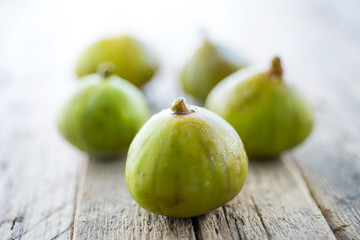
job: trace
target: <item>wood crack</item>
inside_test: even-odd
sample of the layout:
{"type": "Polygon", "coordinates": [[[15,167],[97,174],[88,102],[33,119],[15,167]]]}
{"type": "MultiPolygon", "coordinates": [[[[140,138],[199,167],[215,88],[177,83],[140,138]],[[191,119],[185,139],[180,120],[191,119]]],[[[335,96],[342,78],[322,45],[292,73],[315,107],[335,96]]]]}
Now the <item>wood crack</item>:
{"type": "Polygon", "coordinates": [[[333,229],[333,232],[336,234],[340,233],[346,230],[344,229],[349,226],[346,224],[345,225],[339,226],[333,229]]]}
{"type": "Polygon", "coordinates": [[[267,235],[267,236],[269,240],[271,236],[265,224],[261,214],[257,205],[252,195],[251,198],[250,196],[252,202],[253,202],[256,212],[264,229],[267,235]]]}
{"type": "Polygon", "coordinates": [[[15,217],[12,222],[11,231],[12,231],[9,240],[16,240],[14,239],[20,240],[23,234],[23,230],[24,224],[23,225],[24,217],[22,216],[18,217],[15,217]]]}
{"type": "Polygon", "coordinates": [[[326,221],[326,223],[336,237],[336,232],[335,230],[336,228],[333,229],[330,224],[329,221],[329,215],[325,213],[330,211],[327,209],[323,209],[318,202],[315,197],[313,191],[312,191],[308,181],[307,181],[301,168],[295,160],[294,162],[294,157],[291,152],[288,156],[289,156],[289,160],[293,160],[292,161],[296,166],[298,170],[300,176],[305,184],[311,198],[314,202],[320,211],[322,215],[326,221]]]}
{"type": "Polygon", "coordinates": [[[39,220],[29,228],[30,229],[22,234],[23,235],[25,235],[26,234],[34,228],[45,220],[49,219],[52,215],[57,213],[57,212],[61,211],[72,202],[66,202],[57,208],[51,211],[45,216],[39,220]]]}
{"type": "Polygon", "coordinates": [[[23,223],[24,217],[22,216],[18,217],[15,217],[12,222],[11,230],[13,230],[15,226],[16,223],[19,222],[21,223],[22,221],[23,223]]]}
{"type": "Polygon", "coordinates": [[[81,166],[80,170],[76,187],[75,189],[74,206],[72,219],[70,227],[70,240],[73,240],[75,231],[75,222],[77,213],[77,209],[80,204],[81,200],[81,195],[83,191],[83,187],[85,182],[86,173],[88,166],[88,157],[84,157],[84,159],[82,163],[82,168],[81,166]]]}
{"type": "Polygon", "coordinates": [[[70,230],[71,229],[71,225],[64,230],[60,232],[50,239],[50,240],[54,240],[61,236],[62,235],[66,232],[70,230]]]}
{"type": "MultiPolygon", "coordinates": [[[[229,229],[230,229],[229,225],[230,227],[229,223],[226,212],[225,207],[225,205],[224,205],[221,207],[224,213],[224,217],[227,225],[229,229]]],[[[240,237],[240,234],[239,235],[240,237]]],[[[241,237],[240,238],[241,240],[241,237]]]]}
{"type": "Polygon", "coordinates": [[[191,221],[193,228],[195,239],[198,240],[202,238],[199,236],[200,232],[199,234],[197,224],[198,219],[197,217],[193,217],[192,216],[191,221]]]}
{"type": "MultiPolygon", "coordinates": [[[[21,236],[23,236],[27,234],[33,230],[31,229],[33,229],[38,225],[44,221],[48,219],[54,214],[62,210],[71,203],[69,202],[67,202],[63,204],[57,208],[48,213],[48,214],[39,220],[34,224],[30,227],[27,229],[30,229],[26,231],[21,234],[21,236]]],[[[15,221],[15,220],[14,218],[13,225],[14,227],[15,221]]],[[[13,228],[12,226],[11,231],[13,228]]]]}
{"type": "MultiPolygon", "coordinates": [[[[223,211],[224,213],[224,217],[227,225],[230,230],[230,224],[228,218],[227,212],[225,206],[226,205],[222,206],[223,211]]],[[[238,233],[239,238],[240,240],[244,239],[242,237],[242,235],[236,223],[235,225],[236,229],[238,233]]],[[[235,220],[236,222],[236,219],[235,220]]]]}

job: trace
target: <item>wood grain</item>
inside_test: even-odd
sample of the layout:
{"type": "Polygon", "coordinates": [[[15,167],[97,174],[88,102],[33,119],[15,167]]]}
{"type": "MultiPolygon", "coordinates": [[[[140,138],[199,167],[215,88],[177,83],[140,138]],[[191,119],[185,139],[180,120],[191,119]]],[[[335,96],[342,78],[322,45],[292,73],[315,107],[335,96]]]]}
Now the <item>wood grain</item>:
{"type": "MultiPolygon", "coordinates": [[[[313,198],[314,198],[333,231],[338,239],[360,239],[360,177],[360,153],[359,149],[360,135],[359,129],[360,123],[360,113],[359,109],[360,103],[358,95],[359,82],[354,81],[354,76],[360,75],[360,59],[352,57],[360,52],[360,45],[355,40],[360,38],[359,31],[351,35],[347,29],[330,27],[329,22],[325,22],[322,15],[311,15],[310,19],[305,20],[304,24],[321,29],[321,35],[317,34],[318,41],[322,43],[322,47],[309,44],[308,48],[303,50],[300,58],[291,58],[289,74],[304,91],[311,100],[314,106],[316,115],[316,122],[314,130],[310,138],[301,146],[290,153],[289,158],[294,160],[299,168],[313,198]],[[327,52],[332,52],[328,56],[327,52]]],[[[360,29],[360,21],[355,21],[352,26],[356,29],[360,29]]],[[[306,29],[302,34],[309,35],[313,33],[312,29],[306,29]]],[[[294,36],[296,31],[289,29],[288,33],[294,36]]],[[[314,6],[323,7],[323,3],[317,2],[314,6]]],[[[353,19],[359,19],[358,15],[353,19]]],[[[330,16],[325,16],[326,20],[330,16]]]]}
{"type": "Polygon", "coordinates": [[[287,238],[292,239],[336,239],[321,212],[316,204],[311,197],[296,167],[288,161],[278,158],[261,160],[251,159],[250,162],[248,179],[244,189],[234,200],[227,204],[223,207],[198,218],[198,231],[202,239],[283,239],[287,238]]]}
{"type": "Polygon", "coordinates": [[[75,234],[73,239],[195,239],[195,235],[191,219],[174,218],[166,217],[150,213],[140,207],[131,197],[127,189],[125,181],[125,156],[121,156],[109,160],[91,158],[89,162],[82,193],[82,198],[76,214],[75,234]]]}
{"type": "Polygon", "coordinates": [[[355,130],[360,126],[359,115],[352,111],[344,111],[347,107],[338,102],[329,103],[318,109],[322,112],[317,117],[317,127],[311,139],[301,148],[293,152],[292,156],[296,161],[300,168],[310,190],[312,195],[318,204],[334,232],[339,239],[360,239],[360,184],[360,154],[358,144],[360,140],[359,132],[355,130]],[[335,113],[340,111],[343,113],[335,115],[335,113]]]}
{"type": "MultiPolygon", "coordinates": [[[[0,107],[2,128],[0,142],[0,239],[67,239],[71,238],[76,187],[79,167],[82,156],[75,152],[61,139],[54,127],[55,110],[51,107],[59,103],[58,94],[54,94],[49,85],[45,84],[34,93],[27,93],[25,88],[30,87],[25,83],[20,88],[14,80],[6,89],[6,93],[2,99],[6,104],[0,107]]],[[[1,95],[5,89],[0,89],[1,95]]]]}
{"type": "Polygon", "coordinates": [[[269,237],[263,225],[260,217],[257,212],[256,208],[248,188],[248,182],[242,191],[234,200],[222,207],[212,211],[195,219],[198,239],[268,239],[269,237]]]}
{"type": "MultiPolygon", "coordinates": [[[[356,56],[360,55],[360,19],[355,9],[359,9],[359,1],[349,1],[340,5],[333,1],[325,3],[321,1],[308,1],[292,2],[281,0],[270,1],[258,1],[262,18],[257,19],[262,25],[254,24],[258,31],[258,37],[253,39],[253,43],[245,42],[252,46],[251,51],[259,53],[258,58],[262,59],[267,54],[276,53],[283,57],[285,74],[288,81],[296,85],[310,100],[314,105],[316,116],[316,125],[310,138],[301,146],[294,150],[288,156],[289,162],[294,160],[299,168],[312,196],[315,200],[329,224],[338,239],[360,239],[359,226],[360,222],[359,177],[360,171],[359,136],[360,116],[359,107],[360,103],[358,91],[360,86],[357,80],[360,73],[360,59],[356,56]],[[266,38],[266,48],[261,40],[266,38]],[[271,35],[265,29],[272,29],[271,35]]],[[[239,14],[238,22],[244,22],[248,16],[239,14]]],[[[247,29],[242,32],[250,31],[250,26],[246,25],[247,29]]]]}

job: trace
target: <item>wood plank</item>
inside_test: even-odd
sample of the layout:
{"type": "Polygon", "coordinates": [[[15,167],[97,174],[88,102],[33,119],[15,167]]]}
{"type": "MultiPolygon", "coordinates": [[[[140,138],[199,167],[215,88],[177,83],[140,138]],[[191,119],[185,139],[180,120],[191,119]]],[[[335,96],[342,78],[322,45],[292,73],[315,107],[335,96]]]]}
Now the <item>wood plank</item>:
{"type": "MultiPolygon", "coordinates": [[[[360,137],[359,129],[360,123],[360,102],[356,90],[358,86],[351,80],[357,71],[360,75],[360,59],[353,59],[349,56],[347,61],[331,61],[326,65],[319,64],[315,67],[309,67],[306,72],[291,70],[300,79],[308,79],[302,85],[304,89],[307,89],[315,106],[316,114],[316,126],[310,138],[300,147],[290,154],[299,167],[311,193],[338,239],[360,239],[360,177],[360,151],[359,147],[360,137]],[[338,69],[352,69],[352,72],[338,72],[338,69]]],[[[309,58],[308,65],[316,65],[316,59],[309,58]]],[[[351,46],[351,42],[341,42],[347,44],[351,46]]],[[[293,62],[299,64],[299,60],[293,62]]]]}
{"type": "MultiPolygon", "coordinates": [[[[354,33],[352,37],[341,34],[344,29],[338,28],[331,29],[320,16],[314,17],[312,22],[318,29],[323,29],[321,39],[325,42],[331,39],[331,44],[327,44],[323,47],[322,52],[331,51],[329,56],[318,54],[309,54],[319,51],[314,48],[308,48],[308,54],[304,54],[303,59],[291,59],[290,75],[297,80],[297,84],[301,86],[308,94],[315,107],[316,115],[316,126],[310,138],[300,147],[290,154],[299,167],[311,193],[338,239],[360,239],[360,177],[360,151],[359,147],[360,137],[359,129],[360,123],[360,99],[358,94],[359,84],[354,80],[354,76],[360,75],[360,61],[356,56],[360,54],[360,46],[354,39],[359,38],[359,32],[354,33]],[[295,66],[304,66],[300,68],[295,66]]],[[[355,21],[352,26],[356,29],[360,27],[359,21],[355,21]]]]}
{"type": "Polygon", "coordinates": [[[210,212],[195,219],[198,239],[268,239],[269,237],[262,223],[262,221],[258,214],[254,203],[248,188],[248,183],[247,183],[241,193],[232,201],[224,206],[210,212]]]}
{"type": "Polygon", "coordinates": [[[234,200],[227,204],[223,207],[198,218],[198,232],[202,239],[208,239],[212,238],[221,239],[328,239],[336,239],[321,212],[309,193],[296,167],[286,159],[274,158],[275,159],[259,160],[254,159],[250,160],[249,173],[248,179],[244,189],[234,200]]]}
{"type": "Polygon", "coordinates": [[[125,156],[121,156],[115,159],[90,159],[82,192],[82,197],[76,215],[74,239],[195,239],[195,235],[192,223],[190,218],[174,218],[162,216],[150,213],[140,207],[131,197],[127,189],[125,178],[125,156]]]}
{"type": "Polygon", "coordinates": [[[57,90],[48,84],[42,82],[38,82],[42,87],[30,86],[36,82],[23,83],[13,78],[9,78],[12,80],[5,93],[0,87],[0,94],[4,103],[0,109],[1,115],[0,122],[3,127],[0,135],[0,239],[67,239],[71,238],[75,193],[81,155],[68,146],[61,138],[54,127],[56,106],[59,102],[59,95],[57,90]]]}
{"type": "Polygon", "coordinates": [[[339,239],[360,239],[360,233],[360,152],[359,145],[360,139],[360,135],[358,130],[360,125],[360,116],[355,109],[351,111],[348,107],[338,101],[327,101],[320,110],[322,113],[317,115],[317,126],[311,138],[303,147],[298,149],[291,154],[300,168],[310,190],[312,195],[318,204],[334,232],[339,239]]]}
{"type": "Polygon", "coordinates": [[[250,185],[254,202],[265,227],[271,238],[280,239],[288,238],[309,239],[334,239],[334,235],[325,220],[320,211],[311,197],[304,183],[301,178],[297,168],[285,160],[277,159],[270,159],[270,161],[258,162],[256,163],[253,175],[255,180],[253,185],[250,185]]]}
{"type": "Polygon", "coordinates": [[[53,23],[50,16],[45,24],[38,22],[42,6],[38,0],[31,3],[21,2],[21,8],[9,2],[0,2],[0,53],[0,190],[0,239],[71,239],[76,187],[79,170],[83,156],[62,139],[56,129],[55,119],[58,108],[71,88],[72,77],[61,66],[61,62],[66,61],[61,54],[63,47],[56,47],[59,51],[54,51],[54,41],[57,37],[45,25],[49,26],[53,23]]]}
{"type": "MultiPolygon", "coordinates": [[[[316,125],[312,135],[305,144],[294,150],[291,156],[300,168],[303,176],[314,198],[338,239],[360,239],[360,218],[359,177],[360,172],[359,135],[360,118],[359,107],[360,103],[358,91],[360,86],[356,76],[360,76],[360,61],[358,57],[360,53],[360,24],[358,11],[359,7],[359,1],[348,1],[341,5],[333,1],[326,3],[322,1],[305,1],[291,2],[283,0],[266,1],[258,0],[262,17],[238,14],[237,22],[256,22],[254,31],[258,31],[258,36],[248,41],[242,41],[260,60],[271,54],[276,53],[283,57],[284,66],[286,76],[307,95],[315,107],[316,115],[316,125]],[[261,43],[264,38],[267,42],[266,47],[261,43]],[[263,19],[272,19],[264,22],[263,19]],[[267,29],[272,30],[270,35],[267,29]]],[[[247,34],[252,26],[246,25],[246,29],[239,30],[239,36],[247,34]]],[[[245,12],[249,10],[248,6],[241,9],[245,12]]]]}

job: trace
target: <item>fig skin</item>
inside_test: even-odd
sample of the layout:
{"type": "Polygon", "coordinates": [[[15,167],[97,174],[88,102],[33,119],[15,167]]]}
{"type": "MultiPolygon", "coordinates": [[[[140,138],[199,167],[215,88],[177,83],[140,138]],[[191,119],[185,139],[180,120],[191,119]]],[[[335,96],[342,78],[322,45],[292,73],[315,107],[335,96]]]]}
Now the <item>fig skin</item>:
{"type": "Polygon", "coordinates": [[[82,77],[89,74],[96,73],[100,64],[104,62],[111,62],[115,64],[115,71],[114,73],[122,78],[127,80],[138,87],[142,86],[151,79],[158,69],[158,61],[152,52],[141,42],[129,36],[125,35],[123,36],[102,40],[97,42],[84,51],[77,61],[76,68],[77,77],[82,77]]]}
{"type": "Polygon", "coordinates": [[[103,77],[98,74],[95,74],[84,77],[85,84],[62,108],[58,116],[58,128],[63,137],[79,149],[91,154],[100,155],[104,155],[115,154],[127,149],[133,138],[144,123],[148,119],[149,111],[146,100],[141,91],[129,82],[114,75],[113,76],[103,77]]]}
{"type": "Polygon", "coordinates": [[[247,157],[242,142],[235,130],[224,120],[219,116],[203,108],[192,106],[188,107],[181,97],[172,105],[172,109],[166,109],[155,115],[143,126],[134,139],[130,146],[126,164],[126,182],[130,193],[138,204],[149,211],[158,214],[175,217],[191,217],[200,215],[223,205],[235,197],[241,190],[246,180],[248,166],[247,157]]]}
{"type": "Polygon", "coordinates": [[[230,57],[229,52],[222,48],[213,44],[206,39],[203,44],[195,53],[183,69],[181,76],[181,83],[184,91],[202,102],[204,102],[208,94],[215,85],[223,79],[243,66],[240,60],[233,56],[230,57]]]}
{"type": "Polygon", "coordinates": [[[287,85],[283,79],[280,59],[277,57],[273,59],[272,66],[268,72],[261,72],[248,68],[233,74],[217,85],[210,93],[205,103],[205,107],[221,116],[231,124],[237,131],[243,140],[248,156],[253,157],[267,157],[277,155],[283,151],[294,147],[304,141],[311,132],[314,122],[314,118],[312,108],[306,100],[293,88],[287,85]]]}

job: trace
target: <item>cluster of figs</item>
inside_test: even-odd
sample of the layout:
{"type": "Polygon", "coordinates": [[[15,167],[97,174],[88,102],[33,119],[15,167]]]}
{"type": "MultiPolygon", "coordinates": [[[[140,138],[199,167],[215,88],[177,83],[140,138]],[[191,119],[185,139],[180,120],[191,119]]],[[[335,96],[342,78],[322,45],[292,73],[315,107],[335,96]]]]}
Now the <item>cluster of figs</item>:
{"type": "Polygon", "coordinates": [[[88,48],[80,57],[76,66],[76,73],[82,80],[82,86],[61,109],[58,118],[58,129],[65,139],[81,150],[94,155],[109,155],[128,150],[125,173],[129,192],[137,203],[149,211],[163,215],[177,217],[191,217],[200,215],[223,205],[233,199],[241,190],[246,180],[248,167],[248,157],[268,157],[276,155],[301,143],[310,134],[313,124],[313,113],[309,104],[284,79],[280,59],[275,57],[267,69],[257,69],[246,66],[222,48],[206,40],[184,67],[180,79],[184,92],[204,103],[204,107],[189,105],[183,97],[177,98],[168,108],[150,117],[149,107],[143,92],[139,89],[154,76],[158,69],[159,63],[153,52],[141,42],[130,36],[121,36],[99,41],[88,48]]]}

